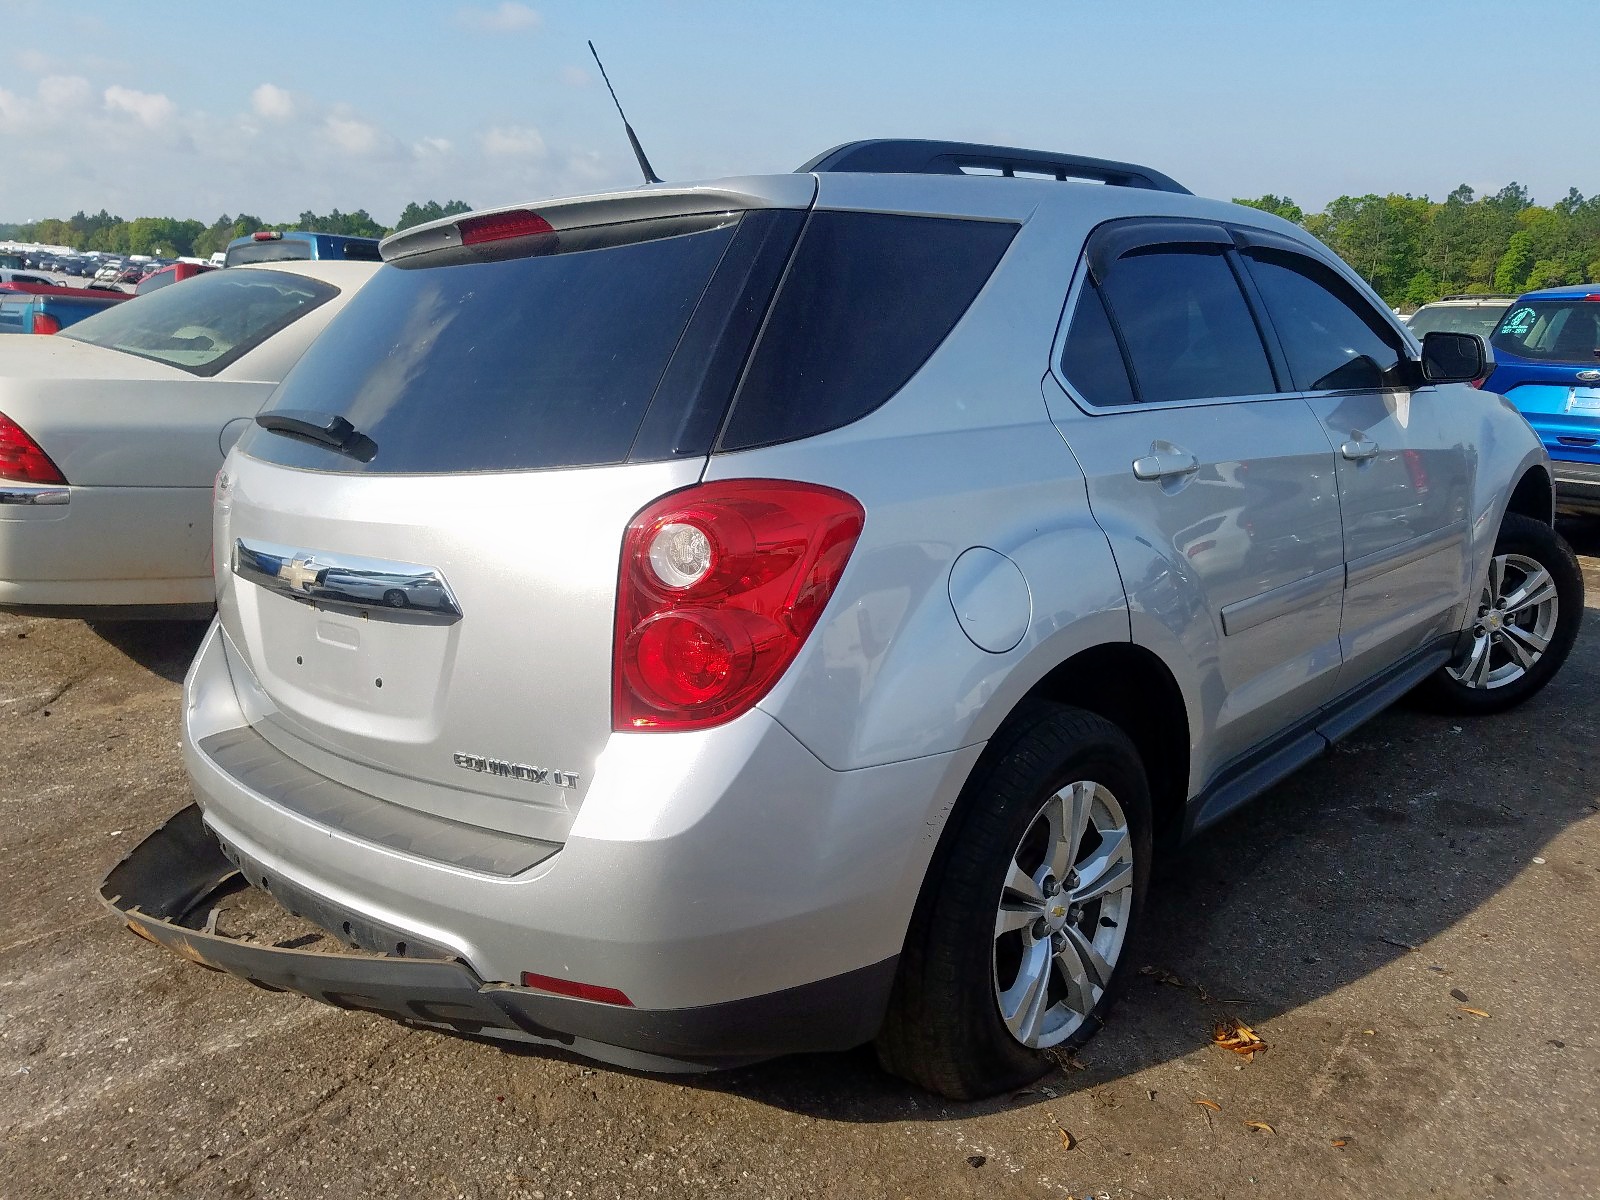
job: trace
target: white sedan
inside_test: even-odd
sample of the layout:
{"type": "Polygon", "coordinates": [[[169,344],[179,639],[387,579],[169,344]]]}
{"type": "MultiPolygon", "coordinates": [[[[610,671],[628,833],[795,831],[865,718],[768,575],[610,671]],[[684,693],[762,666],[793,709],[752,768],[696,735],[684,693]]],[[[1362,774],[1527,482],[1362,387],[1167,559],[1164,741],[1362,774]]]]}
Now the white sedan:
{"type": "Polygon", "coordinates": [[[210,565],[211,489],[224,455],[283,377],[346,301],[380,268],[377,263],[304,261],[214,271],[109,308],[53,336],[0,338],[0,610],[87,617],[204,616],[214,602],[210,565]]]}

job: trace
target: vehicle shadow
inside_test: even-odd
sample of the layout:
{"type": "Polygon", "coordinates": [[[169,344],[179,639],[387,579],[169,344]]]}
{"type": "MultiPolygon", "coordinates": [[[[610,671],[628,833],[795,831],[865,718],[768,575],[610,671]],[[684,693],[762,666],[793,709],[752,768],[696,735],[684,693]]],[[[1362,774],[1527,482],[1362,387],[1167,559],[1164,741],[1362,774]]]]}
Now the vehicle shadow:
{"type": "MultiPolygon", "coordinates": [[[[687,1086],[728,1092],[822,1120],[868,1122],[966,1118],[1090,1088],[1191,1053],[1209,1043],[1214,1023],[1229,1016],[1256,1024],[1316,1001],[1405,955],[1460,922],[1511,881],[1567,826],[1597,811],[1593,780],[1600,776],[1600,613],[1590,609],[1569,662],[1545,692],[1519,709],[1494,717],[1452,719],[1402,705],[1380,716],[1331,751],[1189,846],[1152,883],[1143,937],[1129,948],[1130,984],[1103,1031],[1082,1050],[1072,1069],[1051,1073],[1032,1091],[975,1104],[949,1103],[880,1073],[869,1048],[843,1054],[800,1056],[685,1081],[687,1086]]],[[[1589,535],[1600,544],[1600,522],[1589,535]]]]}
{"type": "Polygon", "coordinates": [[[151,672],[172,682],[182,681],[209,625],[209,620],[88,621],[89,627],[96,635],[151,672]]]}

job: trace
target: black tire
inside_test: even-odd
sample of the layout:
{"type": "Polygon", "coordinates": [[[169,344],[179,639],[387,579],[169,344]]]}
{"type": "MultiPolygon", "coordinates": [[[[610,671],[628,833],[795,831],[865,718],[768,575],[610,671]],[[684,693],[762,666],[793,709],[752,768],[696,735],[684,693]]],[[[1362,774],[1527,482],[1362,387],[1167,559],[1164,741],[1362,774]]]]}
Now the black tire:
{"type": "Polygon", "coordinates": [[[399,589],[389,589],[384,593],[383,600],[386,606],[393,608],[403,608],[408,606],[408,598],[405,592],[399,589]]]}
{"type": "Polygon", "coordinates": [[[1505,711],[1528,700],[1552,679],[1570,652],[1578,634],[1584,608],[1584,583],[1581,569],[1570,546],[1552,527],[1532,518],[1516,514],[1506,514],[1493,550],[1494,556],[1515,555],[1531,559],[1548,571],[1554,583],[1558,605],[1554,628],[1545,651],[1521,676],[1498,687],[1473,687],[1452,675],[1448,667],[1437,670],[1418,690],[1419,699],[1436,710],[1460,715],[1484,715],[1505,711]]]}
{"type": "Polygon", "coordinates": [[[1152,819],[1147,777],[1133,742],[1115,725],[1095,714],[1056,704],[1041,704],[1010,722],[995,738],[968,783],[924,888],[910,927],[885,1023],[876,1043],[879,1060],[886,1070],[931,1091],[958,1100],[977,1099],[1024,1086],[1051,1069],[1055,1055],[1085,1044],[1097,1030],[1127,974],[1128,948],[1137,934],[1150,874],[1152,819]],[[1122,950],[1101,998],[1074,1033],[1049,1049],[1031,1049],[1012,1035],[1002,1019],[995,993],[996,915],[1011,859],[1048,798],[1073,781],[1095,782],[1111,790],[1123,810],[1132,850],[1133,881],[1122,950]]]}

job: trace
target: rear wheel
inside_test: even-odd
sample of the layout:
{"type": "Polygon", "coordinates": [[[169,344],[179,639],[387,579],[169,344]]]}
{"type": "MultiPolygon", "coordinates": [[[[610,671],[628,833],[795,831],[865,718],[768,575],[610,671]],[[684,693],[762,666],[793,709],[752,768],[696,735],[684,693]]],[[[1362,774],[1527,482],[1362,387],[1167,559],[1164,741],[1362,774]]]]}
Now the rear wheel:
{"type": "Polygon", "coordinates": [[[1132,743],[1116,726],[1092,713],[1044,704],[1001,733],[972,781],[938,877],[929,880],[910,931],[878,1052],[885,1068],[928,1089],[960,1100],[990,1095],[1031,1082],[1053,1065],[1048,1052],[1080,1046],[1097,1031],[1121,980],[1123,955],[1142,908],[1151,855],[1149,795],[1144,770],[1132,743]]]}
{"type": "Polygon", "coordinates": [[[1443,667],[1424,684],[1424,697],[1447,711],[1471,714],[1500,712],[1527,700],[1547,684],[1565,660],[1575,640],[1583,612],[1584,586],[1580,567],[1570,547],[1550,526],[1526,516],[1506,515],[1476,604],[1471,643],[1456,661],[1443,667]]]}

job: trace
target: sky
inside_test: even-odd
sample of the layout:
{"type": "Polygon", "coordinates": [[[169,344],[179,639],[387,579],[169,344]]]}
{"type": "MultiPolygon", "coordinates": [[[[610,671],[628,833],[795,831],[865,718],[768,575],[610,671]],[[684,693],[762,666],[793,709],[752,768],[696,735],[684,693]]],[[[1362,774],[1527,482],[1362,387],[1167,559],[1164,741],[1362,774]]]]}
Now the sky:
{"type": "Polygon", "coordinates": [[[1340,194],[1407,193],[1440,199],[1461,182],[1486,192],[1517,180],[1541,203],[1600,191],[1600,160],[1585,55],[1600,46],[1600,0],[1544,0],[1536,6],[1485,0],[1060,0],[1053,3],[667,0],[652,3],[350,0],[182,3],[171,0],[0,0],[0,223],[93,211],[212,220],[226,212],[285,222],[304,210],[365,209],[387,226],[409,201],[462,199],[477,208],[635,184],[639,174],[584,42],[593,38],[655,170],[668,181],[790,170],[830,146],[856,138],[898,136],[996,142],[1147,163],[1205,196],[1287,195],[1312,212],[1340,194]]]}

